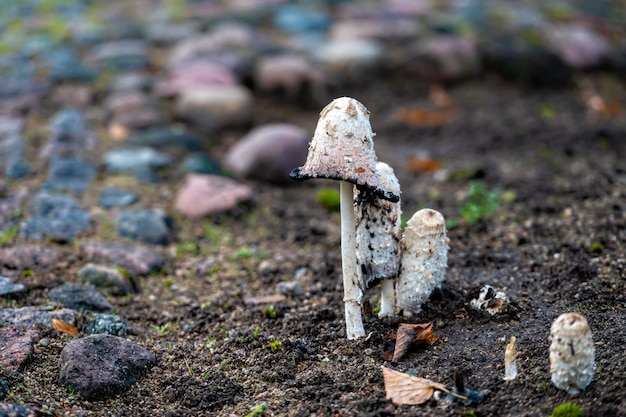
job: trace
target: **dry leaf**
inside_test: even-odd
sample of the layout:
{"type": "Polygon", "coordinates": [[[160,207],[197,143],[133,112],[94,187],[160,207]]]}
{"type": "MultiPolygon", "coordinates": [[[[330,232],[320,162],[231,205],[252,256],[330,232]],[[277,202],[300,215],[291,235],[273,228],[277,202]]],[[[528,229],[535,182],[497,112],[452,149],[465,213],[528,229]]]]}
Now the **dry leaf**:
{"type": "Polygon", "coordinates": [[[426,172],[431,172],[439,170],[442,166],[440,162],[436,160],[427,158],[416,157],[412,157],[407,160],[407,167],[410,171],[415,173],[426,172]]]}
{"type": "Polygon", "coordinates": [[[406,326],[400,326],[397,333],[395,347],[392,359],[392,362],[398,362],[404,355],[410,346],[416,338],[416,332],[414,328],[406,326]]]}
{"type": "Polygon", "coordinates": [[[454,100],[453,100],[441,86],[436,86],[431,87],[429,94],[429,98],[431,102],[435,105],[439,107],[453,107],[455,104],[454,100]]]}
{"type": "Polygon", "coordinates": [[[397,334],[388,334],[387,338],[396,340],[394,350],[392,353],[389,347],[385,346],[383,350],[383,355],[385,360],[390,360],[393,362],[398,362],[408,349],[413,342],[424,343],[432,345],[440,338],[432,332],[433,323],[416,324],[402,323],[399,325],[397,334]]]}
{"type": "Polygon", "coordinates": [[[441,126],[450,123],[454,118],[456,114],[456,107],[447,107],[445,108],[431,110],[425,109],[419,109],[401,108],[397,110],[397,118],[403,123],[410,126],[419,127],[426,127],[441,126]]]}
{"type": "Polygon", "coordinates": [[[273,295],[261,296],[245,298],[244,300],[244,304],[249,305],[272,304],[278,303],[282,302],[286,300],[286,296],[282,294],[277,294],[273,295]]]}
{"type": "Polygon", "coordinates": [[[593,94],[592,96],[587,99],[587,104],[590,110],[595,114],[601,117],[610,118],[620,117],[623,112],[623,106],[621,102],[617,101],[607,101],[597,94],[593,94]]]}
{"type": "Polygon", "coordinates": [[[414,329],[416,333],[415,341],[418,342],[425,343],[431,347],[439,338],[436,334],[432,333],[433,322],[430,323],[422,324],[411,324],[401,323],[398,327],[410,327],[414,329]]]}
{"type": "Polygon", "coordinates": [[[435,389],[439,390],[459,398],[466,400],[468,398],[449,391],[444,385],[419,377],[413,376],[384,367],[382,367],[384,382],[385,386],[386,398],[391,400],[395,405],[415,405],[422,404],[432,397],[435,389]]]}
{"type": "Polygon", "coordinates": [[[78,335],[80,333],[78,329],[77,328],[58,319],[54,318],[51,319],[52,323],[52,327],[56,330],[60,332],[68,334],[72,336],[78,335]]]}

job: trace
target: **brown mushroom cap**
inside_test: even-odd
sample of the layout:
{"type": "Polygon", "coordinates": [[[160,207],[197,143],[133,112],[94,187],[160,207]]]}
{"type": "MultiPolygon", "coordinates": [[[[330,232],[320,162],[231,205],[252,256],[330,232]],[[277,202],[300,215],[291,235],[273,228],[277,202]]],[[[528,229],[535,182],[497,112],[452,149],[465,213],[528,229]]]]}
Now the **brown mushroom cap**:
{"type": "Polygon", "coordinates": [[[316,178],[324,178],[350,182],[354,184],[359,188],[372,191],[379,197],[394,202],[399,201],[399,196],[391,191],[381,188],[380,182],[376,169],[377,158],[374,149],[373,134],[369,120],[369,111],[358,101],[349,97],[341,97],[334,100],[321,111],[319,120],[312,140],[309,147],[307,159],[305,165],[292,171],[290,177],[297,180],[306,180],[316,178]]]}

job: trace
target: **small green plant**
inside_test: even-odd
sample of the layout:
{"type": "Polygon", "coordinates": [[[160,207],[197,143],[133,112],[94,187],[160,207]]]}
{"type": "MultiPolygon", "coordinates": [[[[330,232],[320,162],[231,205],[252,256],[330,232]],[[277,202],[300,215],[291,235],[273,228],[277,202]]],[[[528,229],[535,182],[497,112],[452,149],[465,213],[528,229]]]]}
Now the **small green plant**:
{"type": "Polygon", "coordinates": [[[473,224],[477,223],[481,220],[494,214],[503,203],[515,200],[515,194],[511,192],[503,193],[498,190],[489,190],[482,182],[472,181],[470,184],[465,204],[460,208],[459,213],[462,219],[468,223],[473,224]]]}
{"type": "Polygon", "coordinates": [[[590,247],[589,250],[591,253],[596,254],[601,254],[604,252],[605,248],[604,244],[603,244],[600,242],[593,242],[590,247]]]}
{"type": "Polygon", "coordinates": [[[338,212],[340,209],[340,194],[338,190],[334,188],[323,188],[318,191],[317,196],[317,200],[320,205],[330,212],[338,212]]]}
{"type": "Polygon", "coordinates": [[[167,288],[169,290],[172,288],[173,284],[173,279],[170,277],[166,277],[163,282],[166,289],[167,288]]]}
{"type": "Polygon", "coordinates": [[[556,406],[553,410],[550,417],[583,417],[583,412],[581,407],[574,403],[570,402],[566,402],[556,406]]]}
{"type": "Polygon", "coordinates": [[[173,326],[171,326],[173,325],[169,322],[162,325],[151,325],[151,328],[156,331],[159,335],[162,335],[169,331],[173,326]]]}
{"type": "Polygon", "coordinates": [[[266,409],[266,407],[267,407],[265,403],[261,403],[261,404],[256,406],[252,409],[250,413],[249,413],[244,417],[257,417],[262,415],[266,409]]]}
{"type": "Polygon", "coordinates": [[[256,338],[259,336],[260,329],[259,326],[256,326],[254,331],[253,333],[253,337],[256,338]]]}
{"type": "Polygon", "coordinates": [[[178,257],[190,255],[194,255],[198,254],[198,246],[195,242],[191,241],[185,241],[179,243],[176,248],[176,256],[178,257]]]}
{"type": "Polygon", "coordinates": [[[272,319],[276,319],[277,317],[277,313],[275,309],[274,305],[269,305],[271,306],[265,307],[262,311],[262,313],[264,317],[272,319]]]}
{"type": "Polygon", "coordinates": [[[283,351],[283,347],[281,342],[278,340],[273,340],[268,344],[268,348],[273,352],[276,352],[283,351]]]}
{"type": "Polygon", "coordinates": [[[205,237],[210,243],[217,244],[221,243],[221,242],[224,237],[223,233],[214,225],[210,221],[206,220],[203,223],[205,237]]]}
{"type": "Polygon", "coordinates": [[[0,232],[0,246],[4,246],[9,244],[17,235],[19,231],[19,230],[18,226],[14,226],[4,231],[0,232]]]}

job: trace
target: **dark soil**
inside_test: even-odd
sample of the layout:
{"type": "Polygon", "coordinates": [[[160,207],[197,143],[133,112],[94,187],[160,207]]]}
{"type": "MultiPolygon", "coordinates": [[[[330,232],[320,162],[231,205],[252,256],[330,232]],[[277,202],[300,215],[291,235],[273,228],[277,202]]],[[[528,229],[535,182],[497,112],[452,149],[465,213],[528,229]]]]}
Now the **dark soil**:
{"type": "MultiPolygon", "coordinates": [[[[431,206],[457,225],[450,228],[449,268],[442,290],[434,293],[417,317],[379,320],[374,312],[380,296],[376,288],[367,291],[364,316],[367,340],[347,341],[344,330],[338,213],[328,213],[316,200],[317,189],[337,185],[329,181],[312,181],[281,187],[250,182],[256,189],[255,204],[233,213],[195,222],[176,215],[171,201],[181,181],[177,176],[158,186],[137,186],[123,177],[102,177],[82,201],[95,207],[98,186],[124,182],[141,193],[143,205],[167,208],[176,220],[176,243],[161,250],[169,259],[163,272],[140,280],[141,293],[128,297],[109,296],[110,301],[138,333],[129,338],[154,352],[160,363],[127,392],[107,401],[87,402],[58,385],[58,355],[71,336],[48,332],[52,344],[39,348],[21,375],[8,377],[15,399],[55,415],[246,416],[257,404],[266,403],[266,416],[452,416],[548,416],[554,406],[570,400],[580,405],[587,416],[626,416],[625,389],[626,341],[626,119],[600,119],[589,113],[577,90],[538,91],[487,80],[470,82],[448,90],[458,107],[457,119],[440,127],[408,127],[393,116],[399,107],[428,107],[426,85],[382,77],[362,86],[336,92],[357,98],[370,109],[378,158],[393,166],[402,186],[402,208],[407,218],[419,208],[431,206]],[[561,312],[578,311],[588,319],[596,346],[596,371],[594,381],[580,396],[571,398],[550,383],[548,338],[551,323],[561,312]],[[396,407],[385,397],[381,366],[403,371],[414,369],[417,375],[453,387],[455,368],[462,373],[467,387],[484,392],[484,399],[472,404],[431,400],[422,405],[396,407]],[[415,346],[395,365],[384,360],[381,352],[401,322],[434,323],[433,331],[441,338],[432,346],[415,346]],[[459,216],[472,180],[516,196],[492,214],[471,225],[459,216]],[[507,294],[514,305],[510,313],[494,316],[470,309],[465,300],[470,290],[485,283],[507,294]],[[275,304],[246,305],[245,298],[275,294],[276,283],[298,279],[306,294],[275,304]],[[416,173],[407,169],[407,158],[425,152],[451,174],[443,181],[430,172],[416,173]],[[504,349],[511,335],[517,336],[519,376],[513,382],[504,382],[504,349]]],[[[76,271],[86,262],[79,248],[87,240],[115,241],[111,225],[114,212],[94,211],[98,232],[72,246],[53,245],[65,253],[63,264],[49,270],[36,270],[29,282],[39,282],[23,300],[0,302],[7,306],[46,305],[46,291],[64,281],[78,281],[76,271]]],[[[259,98],[255,123],[286,121],[314,130],[320,108],[301,111],[283,97],[259,98]]],[[[241,131],[224,131],[212,151],[218,156],[241,131]]],[[[34,190],[42,178],[7,184],[10,192],[28,184],[34,190]]],[[[14,276],[19,272],[4,270],[2,274],[14,276]]]]}

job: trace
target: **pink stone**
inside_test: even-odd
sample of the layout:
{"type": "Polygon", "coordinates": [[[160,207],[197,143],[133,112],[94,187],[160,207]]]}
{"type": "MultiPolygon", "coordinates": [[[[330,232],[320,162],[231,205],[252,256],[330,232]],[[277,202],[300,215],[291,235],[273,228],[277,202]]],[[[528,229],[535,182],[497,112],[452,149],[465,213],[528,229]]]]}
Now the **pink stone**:
{"type": "Polygon", "coordinates": [[[200,217],[223,212],[233,209],[241,202],[247,201],[252,198],[252,190],[247,186],[225,177],[214,175],[191,174],[187,176],[185,183],[176,196],[175,205],[176,209],[185,215],[192,217],[200,217]]]}
{"type": "Polygon", "coordinates": [[[158,96],[169,97],[177,95],[185,91],[212,85],[235,85],[237,81],[235,74],[228,68],[224,65],[218,63],[205,61],[194,61],[176,66],[170,72],[169,76],[161,82],[157,83],[155,91],[158,96]]]}
{"type": "Polygon", "coordinates": [[[9,373],[16,373],[20,371],[28,360],[33,351],[33,347],[39,337],[38,333],[33,330],[26,330],[8,327],[10,328],[0,328],[0,368],[9,373]]]}

